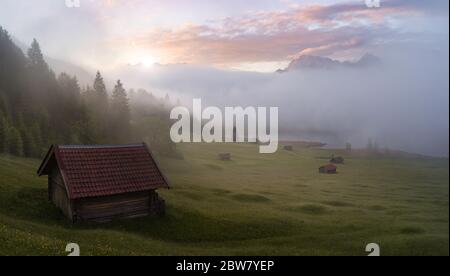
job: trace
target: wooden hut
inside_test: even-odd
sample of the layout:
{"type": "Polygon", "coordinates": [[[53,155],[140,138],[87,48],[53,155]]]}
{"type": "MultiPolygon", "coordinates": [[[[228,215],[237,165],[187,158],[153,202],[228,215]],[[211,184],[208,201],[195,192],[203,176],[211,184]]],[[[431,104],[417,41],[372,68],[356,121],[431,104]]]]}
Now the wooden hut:
{"type": "Polygon", "coordinates": [[[48,175],[48,197],[72,222],[85,221],[107,221],[117,218],[128,218],[164,214],[165,206],[164,200],[155,191],[160,188],[169,188],[168,183],[154,159],[146,144],[129,145],[81,146],[72,146],[52,145],[38,170],[38,176],[48,175]]]}
{"type": "Polygon", "coordinates": [[[220,153],[219,156],[219,160],[224,161],[230,161],[231,159],[231,153],[220,153]]]}
{"type": "Polygon", "coordinates": [[[293,151],[293,146],[291,145],[285,145],[284,148],[284,150],[289,151],[293,151]]]}
{"type": "Polygon", "coordinates": [[[320,173],[331,174],[337,173],[337,167],[333,164],[326,164],[328,165],[321,166],[319,169],[319,171],[320,173]]]}
{"type": "Polygon", "coordinates": [[[343,164],[344,162],[344,158],[339,156],[337,157],[332,156],[332,158],[330,160],[331,163],[338,164],[343,164]]]}

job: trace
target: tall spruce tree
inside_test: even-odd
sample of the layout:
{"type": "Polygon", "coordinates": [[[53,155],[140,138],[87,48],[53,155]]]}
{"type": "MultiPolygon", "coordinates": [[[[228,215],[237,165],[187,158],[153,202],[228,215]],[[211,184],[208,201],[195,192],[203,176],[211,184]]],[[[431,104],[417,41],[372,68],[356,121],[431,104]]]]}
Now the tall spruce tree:
{"type": "Polygon", "coordinates": [[[95,127],[95,122],[93,121],[92,114],[89,110],[88,106],[84,103],[83,102],[82,108],[80,112],[80,119],[78,123],[79,133],[79,139],[81,143],[86,144],[94,144],[99,141],[96,140],[96,139],[98,135],[97,132],[98,131],[95,127]]]}
{"type": "Polygon", "coordinates": [[[101,143],[109,142],[109,136],[107,132],[108,128],[108,114],[109,106],[108,95],[106,87],[102,76],[100,72],[97,72],[94,82],[92,91],[89,91],[90,98],[88,106],[91,114],[92,122],[96,130],[96,136],[95,140],[101,143]]]}
{"type": "Polygon", "coordinates": [[[8,131],[7,140],[7,149],[10,154],[17,156],[23,156],[24,152],[23,151],[23,141],[20,133],[18,129],[14,127],[10,127],[8,131]]]}
{"type": "Polygon", "coordinates": [[[40,157],[45,150],[48,150],[43,147],[45,146],[44,144],[42,134],[42,129],[40,125],[37,121],[34,121],[31,126],[30,128],[30,132],[34,140],[34,151],[32,152],[32,156],[35,157],[40,157]]]}
{"type": "Polygon", "coordinates": [[[48,70],[48,66],[44,59],[40,46],[36,39],[33,39],[31,46],[28,50],[28,54],[29,62],[31,67],[40,69],[44,69],[48,70]]]}
{"type": "Polygon", "coordinates": [[[26,76],[27,78],[26,69],[27,59],[20,48],[15,45],[10,36],[9,33],[0,26],[0,101],[3,106],[5,112],[9,113],[9,111],[14,109],[21,99],[22,100],[27,89],[26,76]]]}
{"type": "Polygon", "coordinates": [[[34,39],[28,51],[28,73],[29,95],[23,102],[24,109],[31,111],[27,113],[28,120],[32,120],[40,118],[46,117],[48,123],[47,125],[52,127],[45,130],[45,139],[44,141],[46,145],[60,141],[62,141],[65,134],[68,123],[63,115],[66,108],[64,104],[64,96],[58,84],[55,74],[49,67],[45,60],[42,52],[39,43],[34,39]]]}
{"type": "Polygon", "coordinates": [[[2,116],[1,118],[0,116],[0,153],[4,153],[7,152],[7,142],[9,126],[8,119],[7,121],[6,117],[2,116]]]}
{"type": "Polygon", "coordinates": [[[32,157],[35,152],[36,145],[35,144],[34,139],[31,133],[29,128],[25,125],[24,117],[22,113],[17,113],[15,121],[15,126],[18,131],[19,131],[21,139],[22,139],[22,147],[23,155],[28,157],[32,157]]]}
{"type": "Polygon", "coordinates": [[[123,85],[119,79],[115,86],[112,94],[111,103],[112,132],[117,142],[125,142],[129,138],[130,122],[130,113],[129,102],[126,91],[123,86],[123,85]]]}
{"type": "Polygon", "coordinates": [[[108,101],[108,95],[105,83],[103,78],[100,72],[98,71],[95,78],[93,86],[94,98],[96,102],[97,107],[105,110],[107,109],[108,101]]]}
{"type": "Polygon", "coordinates": [[[31,157],[39,157],[37,154],[37,146],[35,142],[34,138],[32,134],[31,129],[25,128],[20,130],[21,138],[22,136],[23,148],[23,152],[24,156],[31,157]]]}

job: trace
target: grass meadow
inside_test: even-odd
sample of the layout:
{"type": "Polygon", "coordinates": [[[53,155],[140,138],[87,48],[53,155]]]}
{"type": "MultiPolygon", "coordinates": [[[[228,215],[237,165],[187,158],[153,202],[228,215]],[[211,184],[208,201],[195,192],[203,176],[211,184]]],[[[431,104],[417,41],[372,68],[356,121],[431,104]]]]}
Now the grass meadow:
{"type": "Polygon", "coordinates": [[[158,159],[173,188],[159,191],[167,205],[166,217],[121,220],[103,224],[72,224],[48,201],[46,177],[38,178],[35,174],[41,160],[0,156],[0,255],[65,255],[66,243],[74,242],[80,245],[82,255],[366,255],[365,245],[372,242],[380,244],[381,255],[449,255],[449,159],[412,156],[373,157],[336,150],[301,147],[295,144],[292,152],[281,150],[274,154],[259,154],[257,144],[183,144],[178,146],[185,159],[158,159]],[[333,175],[318,174],[318,167],[327,162],[331,154],[345,156],[345,164],[338,166],[338,173],[333,175]],[[232,161],[219,161],[218,153],[232,153],[232,161]]]}

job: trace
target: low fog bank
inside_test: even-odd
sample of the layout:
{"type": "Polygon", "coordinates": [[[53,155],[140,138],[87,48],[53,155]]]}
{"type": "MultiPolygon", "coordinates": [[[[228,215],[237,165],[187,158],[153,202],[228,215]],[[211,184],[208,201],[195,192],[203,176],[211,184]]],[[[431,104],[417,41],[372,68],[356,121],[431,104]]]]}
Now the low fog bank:
{"type": "Polygon", "coordinates": [[[280,139],[299,140],[319,140],[334,146],[344,146],[347,141],[355,147],[365,147],[370,139],[377,143],[380,147],[436,156],[449,156],[449,82],[448,45],[443,49],[425,51],[421,49],[403,49],[382,53],[375,53],[383,61],[379,64],[362,69],[346,68],[331,70],[302,70],[279,74],[275,73],[267,74],[219,70],[205,67],[189,65],[156,65],[152,68],[132,66],[110,74],[119,76],[131,87],[144,87],[155,93],[170,94],[172,99],[179,98],[184,105],[191,106],[193,97],[202,99],[203,105],[228,106],[279,106],[280,139]]]}

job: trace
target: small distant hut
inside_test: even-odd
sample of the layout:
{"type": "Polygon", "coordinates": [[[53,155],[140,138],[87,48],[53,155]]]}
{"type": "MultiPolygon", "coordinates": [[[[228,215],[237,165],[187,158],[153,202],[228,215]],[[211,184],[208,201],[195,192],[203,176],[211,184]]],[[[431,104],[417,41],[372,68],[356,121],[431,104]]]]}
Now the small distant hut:
{"type": "Polygon", "coordinates": [[[224,161],[230,161],[231,159],[231,153],[220,153],[219,156],[219,160],[224,161]]]}
{"type": "Polygon", "coordinates": [[[146,144],[137,144],[133,145],[81,146],[71,146],[53,145],[49,150],[38,171],[39,176],[48,175],[48,197],[72,222],[85,221],[95,221],[99,222],[108,221],[117,218],[131,218],[152,215],[162,215],[165,211],[165,202],[155,191],[160,188],[169,188],[168,183],[154,159],[146,144]]]}
{"type": "Polygon", "coordinates": [[[328,174],[332,174],[337,173],[337,167],[333,164],[329,164],[322,166],[319,168],[319,170],[320,173],[328,174]]]}
{"type": "Polygon", "coordinates": [[[293,146],[291,145],[285,145],[284,148],[284,150],[289,151],[293,151],[293,146]]]}
{"type": "Polygon", "coordinates": [[[332,156],[332,158],[330,160],[331,163],[338,164],[343,164],[344,162],[344,158],[340,156],[334,157],[336,156],[332,156]]]}

